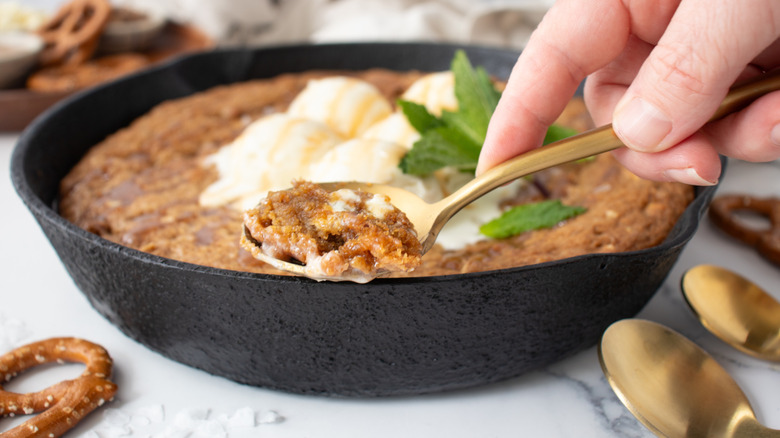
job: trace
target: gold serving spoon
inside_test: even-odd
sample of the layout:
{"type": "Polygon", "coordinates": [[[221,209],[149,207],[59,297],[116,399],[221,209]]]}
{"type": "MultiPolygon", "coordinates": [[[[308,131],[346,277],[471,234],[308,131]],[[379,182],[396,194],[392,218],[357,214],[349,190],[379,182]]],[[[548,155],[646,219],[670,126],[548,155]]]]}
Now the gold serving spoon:
{"type": "MultiPolygon", "coordinates": [[[[611,124],[534,149],[495,166],[467,183],[450,195],[437,202],[430,204],[409,191],[388,185],[356,182],[320,183],[327,192],[345,188],[389,196],[392,204],[405,213],[412,223],[422,244],[422,254],[431,249],[439,233],[449,219],[464,207],[494,189],[514,180],[551,167],[589,157],[616,149],[624,145],[616,135],[611,124]]],[[[770,92],[780,90],[780,70],[762,76],[733,88],[728,94],[710,121],[714,121],[743,108],[757,98],[770,92]]],[[[305,266],[277,259],[265,254],[261,250],[252,252],[254,256],[278,269],[305,276],[307,272],[305,266]]],[[[331,280],[342,280],[351,278],[331,278],[331,280]]],[[[261,242],[251,241],[256,244],[261,242]]]]}
{"type": "Polygon", "coordinates": [[[780,303],[757,285],[741,276],[721,267],[710,265],[699,265],[687,271],[681,280],[683,293],[688,304],[704,327],[726,343],[741,351],[757,358],[780,363],[780,303]]]}
{"type": "Polygon", "coordinates": [[[780,431],[770,429],[759,423],[747,398],[733,378],[707,353],[685,337],[657,323],[636,319],[626,319],[612,324],[604,333],[598,349],[599,358],[604,374],[621,401],[635,417],[658,436],[673,438],[691,437],[750,438],[780,437],[780,431]]]}

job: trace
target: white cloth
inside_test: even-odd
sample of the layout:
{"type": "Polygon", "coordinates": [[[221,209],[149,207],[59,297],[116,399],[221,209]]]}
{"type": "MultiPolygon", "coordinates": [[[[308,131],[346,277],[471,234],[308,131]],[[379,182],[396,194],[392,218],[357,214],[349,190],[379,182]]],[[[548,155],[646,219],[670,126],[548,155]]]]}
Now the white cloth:
{"type": "Polygon", "coordinates": [[[406,41],[441,41],[480,44],[520,48],[524,46],[530,34],[554,0],[115,0],[114,3],[159,11],[176,20],[195,24],[223,46],[258,45],[304,42],[406,41]]]}

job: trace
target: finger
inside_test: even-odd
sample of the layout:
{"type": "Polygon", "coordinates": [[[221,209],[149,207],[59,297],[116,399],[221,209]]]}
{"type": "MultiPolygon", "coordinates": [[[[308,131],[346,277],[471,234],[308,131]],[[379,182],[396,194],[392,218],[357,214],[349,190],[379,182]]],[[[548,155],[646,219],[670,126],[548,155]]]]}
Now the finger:
{"type": "MultiPolygon", "coordinates": [[[[596,125],[603,125],[611,122],[614,109],[617,104],[636,77],[638,71],[660,39],[670,20],[677,5],[673,1],[666,4],[662,2],[639,0],[626,0],[632,19],[631,23],[632,33],[623,52],[609,64],[588,77],[584,90],[585,101],[596,125]],[[653,9],[662,8],[660,12],[653,9]],[[647,20],[651,15],[653,20],[647,20]]],[[[780,38],[756,56],[737,78],[737,82],[751,78],[780,66],[780,38]]]]}
{"type": "Polygon", "coordinates": [[[712,115],[732,84],[750,61],[776,40],[780,31],[780,3],[775,0],[751,0],[750,6],[729,0],[682,0],[666,31],[640,70],[636,78],[616,107],[613,122],[616,133],[630,148],[644,152],[658,152],[683,141],[701,127],[712,115]]]}
{"type": "Polygon", "coordinates": [[[614,60],[603,68],[592,74],[587,78],[584,89],[584,99],[595,125],[600,126],[611,123],[615,107],[626,91],[644,62],[649,55],[654,45],[646,42],[632,35],[629,39],[623,52],[614,60]]]}
{"type": "Polygon", "coordinates": [[[721,165],[719,156],[707,137],[701,133],[696,133],[684,141],[664,151],[653,153],[645,153],[625,148],[621,148],[613,152],[614,156],[628,169],[638,176],[646,179],[658,181],[674,181],[697,186],[707,186],[716,184],[720,176],[721,170],[721,165]]]}
{"type": "Polygon", "coordinates": [[[538,146],[541,142],[548,127],[562,111],[585,76],[602,67],[621,52],[628,37],[629,17],[621,2],[614,0],[583,1],[575,0],[561,0],[550,9],[532,36],[513,69],[499,103],[492,117],[477,169],[479,173],[506,159],[538,146]],[[584,34],[594,38],[583,38],[584,34]]]}
{"type": "Polygon", "coordinates": [[[610,63],[588,77],[584,91],[585,101],[596,125],[603,125],[611,122],[615,107],[637,75],[638,72],[666,30],[681,0],[658,1],[654,0],[625,0],[625,5],[629,12],[630,20],[631,34],[622,52],[610,63]]]}
{"type": "Polygon", "coordinates": [[[751,162],[763,162],[770,161],[780,158],[780,92],[774,92],[757,100],[744,110],[713,123],[706,125],[703,131],[715,149],[720,153],[727,156],[751,162]]]}

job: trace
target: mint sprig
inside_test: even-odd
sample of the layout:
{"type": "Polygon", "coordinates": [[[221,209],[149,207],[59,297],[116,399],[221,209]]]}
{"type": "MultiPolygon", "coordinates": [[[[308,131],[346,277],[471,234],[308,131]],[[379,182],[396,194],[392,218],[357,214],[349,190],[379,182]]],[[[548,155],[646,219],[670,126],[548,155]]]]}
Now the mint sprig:
{"type": "MultiPolygon", "coordinates": [[[[455,94],[458,104],[457,111],[443,111],[440,117],[433,115],[423,105],[399,99],[399,106],[409,122],[422,136],[402,159],[399,166],[404,173],[416,175],[426,175],[445,167],[453,167],[462,171],[473,171],[476,167],[480,152],[485,139],[489,122],[501,96],[485,70],[481,67],[474,68],[463,50],[457,50],[451,64],[451,68],[455,81],[455,94]]],[[[552,142],[576,134],[575,130],[554,125],[548,129],[544,144],[552,142]]]]}
{"type": "Polygon", "coordinates": [[[426,175],[445,167],[454,167],[464,171],[471,171],[475,168],[486,133],[488,124],[500,96],[486,72],[481,68],[474,69],[464,51],[458,49],[451,63],[451,69],[455,78],[455,93],[458,104],[458,111],[443,111],[440,117],[433,115],[422,105],[409,101],[399,100],[398,104],[409,122],[422,136],[402,159],[399,166],[404,173],[416,175],[426,175]]]}
{"type": "MultiPolygon", "coordinates": [[[[455,53],[451,66],[455,82],[455,94],[458,104],[458,111],[443,111],[440,117],[431,114],[423,105],[399,99],[398,105],[410,123],[422,136],[398,164],[404,174],[427,175],[446,166],[471,172],[476,168],[480,152],[485,139],[489,122],[501,96],[483,67],[473,67],[464,51],[460,50],[455,53]]],[[[585,212],[586,208],[564,206],[557,199],[533,204],[527,204],[512,208],[497,218],[479,227],[482,234],[495,239],[505,238],[531,230],[551,227],[562,221],[585,212]]],[[[575,130],[553,124],[546,133],[544,144],[551,143],[576,134],[575,130]]]]}
{"type": "Polygon", "coordinates": [[[542,202],[519,205],[508,210],[497,218],[480,226],[480,233],[492,238],[499,239],[510,237],[528,231],[552,227],[565,220],[586,212],[586,208],[582,207],[564,205],[558,200],[548,200],[542,202]]]}
{"type": "Polygon", "coordinates": [[[451,64],[451,69],[455,78],[454,85],[455,96],[458,103],[458,110],[454,112],[443,112],[442,118],[447,126],[451,126],[460,131],[466,133],[480,148],[485,139],[489,122],[501,96],[500,92],[496,89],[487,72],[481,67],[474,68],[463,50],[458,50],[455,55],[451,64]]]}

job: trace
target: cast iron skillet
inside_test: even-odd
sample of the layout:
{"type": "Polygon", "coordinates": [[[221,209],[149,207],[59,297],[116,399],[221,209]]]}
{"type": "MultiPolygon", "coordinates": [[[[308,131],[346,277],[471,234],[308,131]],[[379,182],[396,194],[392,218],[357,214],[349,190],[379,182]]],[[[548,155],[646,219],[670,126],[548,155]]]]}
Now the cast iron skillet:
{"type": "MultiPolygon", "coordinates": [[[[313,69],[362,69],[380,67],[402,70],[447,70],[457,46],[433,44],[349,44],[218,51],[193,55],[70,98],[41,116],[23,133],[13,154],[11,174],[14,186],[39,223],[73,279],[97,311],[133,339],[174,360],[242,383],[299,393],[350,396],[376,396],[428,393],[501,381],[554,362],[594,345],[610,322],[637,314],[660,286],[695,229],[714,192],[713,187],[701,189],[664,243],[651,249],[627,253],[583,256],[539,265],[475,274],[424,278],[376,280],[368,284],[320,283],[306,279],[244,273],[197,266],[151,255],[117,245],[72,225],[57,214],[58,183],[87,149],[164,100],[176,98],[225,83],[313,69]]],[[[498,77],[507,78],[518,53],[498,49],[465,47],[471,60],[498,77]]]]}

